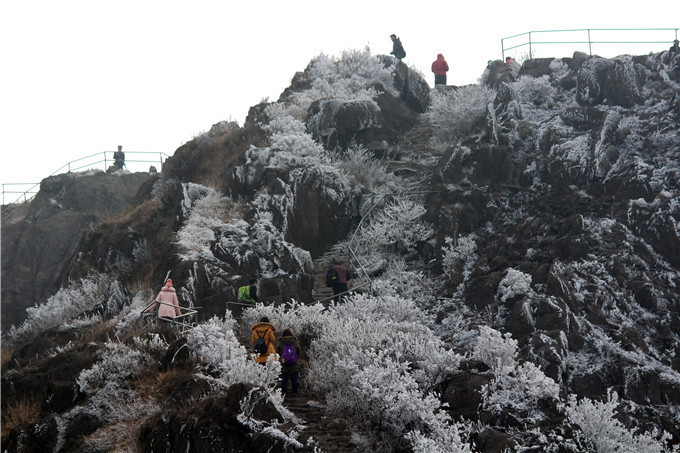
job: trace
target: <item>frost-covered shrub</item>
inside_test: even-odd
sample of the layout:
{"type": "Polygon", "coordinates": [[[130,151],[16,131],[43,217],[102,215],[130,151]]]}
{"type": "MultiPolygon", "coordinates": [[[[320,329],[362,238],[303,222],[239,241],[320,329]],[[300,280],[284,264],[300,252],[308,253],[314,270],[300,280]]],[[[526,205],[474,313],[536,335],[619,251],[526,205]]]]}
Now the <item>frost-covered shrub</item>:
{"type": "Polygon", "coordinates": [[[520,365],[516,362],[517,352],[517,341],[512,339],[509,333],[502,335],[497,331],[486,326],[479,326],[480,334],[476,345],[473,350],[473,357],[482,361],[489,366],[494,374],[494,378],[484,389],[484,406],[493,412],[498,413],[507,408],[517,411],[519,416],[529,419],[541,419],[543,416],[537,408],[538,400],[548,398],[557,400],[559,396],[559,385],[543,373],[540,369],[530,362],[526,362],[520,365]]]}
{"type": "Polygon", "coordinates": [[[435,302],[435,298],[437,294],[441,294],[441,283],[421,270],[410,270],[406,261],[400,258],[389,260],[384,271],[378,278],[373,279],[371,287],[376,294],[398,296],[408,300],[416,301],[420,309],[433,306],[435,302]]]}
{"type": "Polygon", "coordinates": [[[606,402],[593,401],[587,398],[577,402],[576,395],[571,394],[565,410],[569,421],[579,426],[584,434],[592,443],[598,453],[659,453],[667,451],[664,443],[672,437],[667,432],[659,433],[656,428],[650,433],[638,433],[629,430],[618,420],[614,416],[619,403],[617,392],[609,392],[606,402]]]}
{"type": "Polygon", "coordinates": [[[144,264],[148,263],[151,259],[151,251],[147,239],[143,237],[143,239],[135,241],[133,248],[132,255],[136,264],[144,264]]]}
{"type": "Polygon", "coordinates": [[[503,302],[520,295],[529,296],[535,294],[531,286],[532,279],[530,275],[512,268],[508,268],[506,274],[499,284],[497,292],[497,297],[503,302]]]}
{"type": "Polygon", "coordinates": [[[425,222],[419,219],[425,214],[425,206],[408,199],[399,199],[388,204],[372,218],[368,225],[360,230],[357,236],[357,242],[356,249],[361,250],[382,249],[386,251],[393,251],[401,254],[410,252],[415,249],[417,242],[426,240],[434,234],[432,228],[425,222]]]}
{"type": "MultiPolygon", "coordinates": [[[[372,361],[362,368],[355,370],[349,377],[346,387],[330,394],[327,398],[329,408],[339,413],[357,413],[362,421],[362,428],[378,437],[373,443],[379,448],[383,445],[387,448],[404,439],[404,435],[410,431],[432,431],[432,427],[436,427],[440,433],[451,418],[441,408],[441,403],[436,395],[423,392],[409,371],[408,363],[397,362],[381,351],[369,351],[372,361]]],[[[461,439],[450,436],[456,448],[451,451],[464,451],[464,444],[461,439]]],[[[342,358],[338,366],[346,368],[342,358]]]]}
{"type": "MultiPolygon", "coordinates": [[[[240,412],[236,419],[243,425],[248,427],[253,433],[262,434],[282,442],[284,451],[299,451],[305,446],[297,440],[301,428],[297,425],[297,418],[283,406],[281,398],[258,389],[254,388],[240,402],[240,412]],[[279,423],[276,419],[268,420],[261,420],[256,418],[254,414],[259,402],[264,400],[273,403],[284,419],[284,423],[279,423]],[[291,429],[291,423],[294,423],[291,429]]],[[[317,449],[312,450],[316,453],[317,449]]]]}
{"type": "Polygon", "coordinates": [[[521,103],[529,103],[537,106],[540,105],[548,105],[552,103],[555,91],[555,88],[551,85],[549,76],[546,75],[536,78],[526,75],[521,77],[515,82],[512,85],[516,92],[521,103]]]}
{"type": "Polygon", "coordinates": [[[424,317],[414,302],[393,296],[376,297],[355,294],[347,303],[329,307],[321,334],[312,344],[308,352],[309,362],[308,382],[312,389],[326,394],[331,410],[349,414],[360,430],[377,428],[385,434],[382,438],[372,439],[374,443],[404,442],[404,422],[409,423],[411,428],[432,434],[434,426],[441,422],[448,426],[448,421],[438,410],[440,404],[431,391],[458,367],[462,357],[444,348],[439,338],[420,322],[424,317]],[[374,400],[385,399],[382,403],[366,404],[374,400]],[[404,418],[398,419],[398,412],[404,413],[404,418]]]}
{"type": "Polygon", "coordinates": [[[242,220],[238,219],[220,228],[219,236],[214,247],[224,255],[229,256],[240,265],[245,262],[256,261],[259,265],[259,275],[270,278],[286,274],[294,274],[311,271],[312,267],[311,255],[306,251],[284,240],[284,233],[273,224],[273,213],[269,210],[268,197],[263,195],[254,201],[258,204],[255,218],[252,225],[242,220]]]}
{"type": "Polygon", "coordinates": [[[512,335],[509,333],[502,334],[498,331],[487,326],[478,326],[479,331],[479,335],[472,352],[472,356],[486,364],[496,376],[507,374],[516,367],[517,349],[518,344],[517,340],[512,339],[512,335]]]}
{"type": "Polygon", "coordinates": [[[117,280],[110,283],[108,289],[108,295],[105,308],[107,314],[112,315],[119,313],[122,308],[130,301],[120,284],[117,280]]]}
{"type": "Polygon", "coordinates": [[[49,297],[46,302],[27,308],[27,319],[18,327],[12,326],[7,334],[7,340],[14,344],[25,341],[46,330],[63,324],[76,318],[84,312],[92,309],[108,297],[107,290],[109,283],[109,278],[103,274],[94,273],[59,289],[54,295],[49,297]]]}
{"type": "Polygon", "coordinates": [[[303,339],[309,342],[315,340],[321,335],[324,326],[328,321],[328,314],[324,313],[325,307],[321,304],[306,305],[293,300],[291,302],[276,306],[272,305],[258,304],[254,307],[245,309],[241,316],[241,334],[244,336],[249,336],[251,326],[265,316],[269,318],[271,323],[276,326],[278,331],[282,331],[288,327],[299,339],[303,339]]]}
{"type": "Polygon", "coordinates": [[[146,364],[150,363],[150,356],[138,350],[133,349],[121,343],[115,342],[106,343],[106,348],[97,362],[89,369],[82,371],[76,381],[82,393],[94,393],[99,387],[113,383],[119,384],[131,378],[139,375],[142,367],[146,364]]]}
{"type": "Polygon", "coordinates": [[[311,88],[302,92],[294,93],[292,97],[293,102],[306,111],[314,101],[326,98],[333,98],[351,101],[364,100],[372,101],[378,92],[372,87],[378,83],[389,93],[396,97],[399,96],[394,84],[392,71],[376,56],[370,54],[370,50],[367,46],[363,51],[359,50],[350,50],[344,51],[339,58],[322,54],[313,59],[307,70],[307,76],[311,83],[311,88]]]}
{"type": "Polygon", "coordinates": [[[445,236],[445,246],[441,248],[443,252],[442,261],[442,266],[445,275],[450,277],[454,271],[462,269],[462,279],[457,289],[457,295],[462,296],[466,285],[478,260],[476,239],[476,235],[473,233],[468,235],[459,237],[455,244],[452,238],[445,236]]]}
{"type": "Polygon", "coordinates": [[[379,160],[369,151],[360,146],[354,146],[347,151],[337,163],[341,170],[345,170],[353,178],[355,182],[363,186],[368,189],[374,189],[382,187],[392,181],[392,176],[386,172],[387,166],[386,162],[379,160]]]}
{"type": "Polygon", "coordinates": [[[272,392],[276,386],[278,377],[280,373],[280,363],[273,357],[263,366],[255,362],[252,354],[248,352],[244,346],[240,344],[233,331],[235,321],[228,317],[224,321],[214,317],[207,322],[199,325],[192,329],[187,337],[187,345],[200,361],[211,369],[219,371],[219,383],[224,389],[235,383],[247,383],[255,385],[272,392]]]}
{"type": "Polygon", "coordinates": [[[495,97],[495,91],[483,85],[471,85],[454,90],[438,91],[434,90],[430,92],[430,103],[425,116],[432,125],[434,136],[441,140],[447,140],[467,135],[477,128],[484,124],[488,107],[495,97]]]}
{"type": "Polygon", "coordinates": [[[218,192],[211,188],[189,183],[183,185],[184,197],[182,204],[186,220],[177,234],[177,241],[182,259],[187,261],[199,259],[215,260],[210,246],[216,240],[215,231],[227,225],[229,221],[235,214],[235,206],[229,198],[221,196],[218,192]]]}

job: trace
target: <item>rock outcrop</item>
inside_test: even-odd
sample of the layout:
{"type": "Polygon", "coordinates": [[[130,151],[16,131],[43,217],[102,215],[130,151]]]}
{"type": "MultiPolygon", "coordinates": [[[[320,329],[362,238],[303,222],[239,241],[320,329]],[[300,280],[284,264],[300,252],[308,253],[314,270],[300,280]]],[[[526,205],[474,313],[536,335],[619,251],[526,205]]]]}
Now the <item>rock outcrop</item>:
{"type": "Polygon", "coordinates": [[[60,284],[66,283],[61,277],[68,263],[76,252],[81,234],[102,220],[123,215],[135,205],[137,192],[143,183],[151,177],[145,173],[101,174],[63,174],[47,178],[41,182],[39,194],[25,206],[3,206],[2,243],[2,330],[6,331],[12,324],[19,325],[26,317],[25,309],[45,299],[55,293],[60,284]]]}

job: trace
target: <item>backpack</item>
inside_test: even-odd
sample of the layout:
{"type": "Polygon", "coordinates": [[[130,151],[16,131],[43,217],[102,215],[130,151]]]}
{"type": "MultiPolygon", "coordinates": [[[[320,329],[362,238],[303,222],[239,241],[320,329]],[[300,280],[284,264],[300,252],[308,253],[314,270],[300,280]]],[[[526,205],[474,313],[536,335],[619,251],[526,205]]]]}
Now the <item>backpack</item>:
{"type": "Polygon", "coordinates": [[[338,281],[338,274],[337,270],[333,267],[331,267],[328,271],[326,275],[326,286],[328,287],[332,287],[336,285],[338,281]]]}
{"type": "Polygon", "coordinates": [[[268,349],[268,345],[266,340],[265,337],[267,333],[270,330],[265,330],[263,334],[258,336],[254,344],[254,351],[260,356],[267,353],[268,349]]]}
{"type": "Polygon", "coordinates": [[[283,346],[282,360],[284,365],[293,365],[298,362],[298,357],[296,349],[294,343],[285,343],[283,346]]]}
{"type": "Polygon", "coordinates": [[[252,303],[253,301],[250,296],[250,285],[246,285],[248,286],[243,286],[239,288],[238,293],[237,301],[240,302],[252,303]]]}

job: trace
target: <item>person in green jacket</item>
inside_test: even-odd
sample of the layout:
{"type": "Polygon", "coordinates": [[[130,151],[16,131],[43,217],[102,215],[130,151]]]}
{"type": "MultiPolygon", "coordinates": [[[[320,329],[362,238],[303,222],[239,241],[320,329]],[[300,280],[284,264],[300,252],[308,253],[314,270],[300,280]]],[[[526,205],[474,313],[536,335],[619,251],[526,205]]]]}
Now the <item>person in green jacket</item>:
{"type": "Polygon", "coordinates": [[[290,329],[286,328],[283,332],[277,343],[277,353],[282,363],[281,374],[281,387],[283,396],[287,396],[288,386],[289,379],[292,387],[292,392],[291,397],[298,397],[298,376],[300,368],[300,347],[297,339],[290,329]]]}

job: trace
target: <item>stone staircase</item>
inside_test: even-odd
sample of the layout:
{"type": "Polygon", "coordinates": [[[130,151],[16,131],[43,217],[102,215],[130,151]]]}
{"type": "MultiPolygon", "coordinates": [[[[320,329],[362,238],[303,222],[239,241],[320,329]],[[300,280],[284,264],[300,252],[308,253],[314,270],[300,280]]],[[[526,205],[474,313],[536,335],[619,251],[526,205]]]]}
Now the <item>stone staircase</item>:
{"type": "MultiPolygon", "coordinates": [[[[325,280],[326,274],[328,270],[333,264],[333,260],[337,259],[346,266],[348,265],[349,257],[347,249],[345,248],[337,252],[336,249],[332,249],[316,259],[313,263],[315,271],[314,286],[312,293],[315,301],[318,301],[333,296],[333,289],[329,287],[326,287],[325,280]]],[[[347,286],[351,289],[352,282],[350,281],[347,286]]]]}
{"type": "Polygon", "coordinates": [[[302,394],[298,397],[294,398],[286,398],[284,401],[284,406],[293,413],[302,423],[304,427],[301,433],[300,441],[305,445],[308,439],[312,438],[323,453],[343,453],[360,451],[351,441],[351,433],[348,426],[338,417],[327,414],[325,405],[307,395],[302,394]]]}

